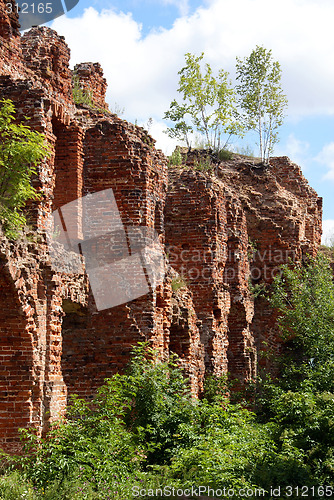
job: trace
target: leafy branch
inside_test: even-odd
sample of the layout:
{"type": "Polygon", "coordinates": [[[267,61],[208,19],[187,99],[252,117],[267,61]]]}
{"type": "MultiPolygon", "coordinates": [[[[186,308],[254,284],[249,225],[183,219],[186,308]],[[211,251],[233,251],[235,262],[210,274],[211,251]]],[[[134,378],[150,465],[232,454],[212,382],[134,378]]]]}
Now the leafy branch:
{"type": "Polygon", "coordinates": [[[27,126],[21,123],[15,123],[15,108],[13,102],[4,98],[1,102],[0,113],[0,220],[4,227],[5,233],[8,237],[15,238],[19,232],[26,223],[26,217],[22,211],[28,200],[37,200],[41,196],[36,190],[31,183],[31,179],[33,175],[37,175],[37,165],[41,162],[43,158],[50,155],[50,147],[46,143],[43,134],[32,130],[27,126]]]}

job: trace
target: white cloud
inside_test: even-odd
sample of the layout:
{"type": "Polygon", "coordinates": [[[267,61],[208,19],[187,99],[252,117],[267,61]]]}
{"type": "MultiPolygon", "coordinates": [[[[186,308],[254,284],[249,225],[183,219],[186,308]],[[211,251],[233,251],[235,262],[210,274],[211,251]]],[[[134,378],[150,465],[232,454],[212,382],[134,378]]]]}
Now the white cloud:
{"type": "Polygon", "coordinates": [[[154,137],[157,142],[157,147],[162,150],[164,154],[169,155],[173,152],[178,143],[178,141],[174,139],[170,139],[164,132],[166,128],[165,124],[154,120],[153,121],[152,127],[149,132],[154,137]]]}
{"type": "Polygon", "coordinates": [[[307,156],[310,146],[310,144],[306,141],[301,140],[295,137],[295,136],[292,132],[288,137],[283,147],[281,146],[277,148],[277,152],[274,154],[281,155],[285,155],[289,157],[293,162],[298,164],[304,171],[308,160],[307,156]]]}
{"type": "Polygon", "coordinates": [[[334,142],[325,145],[318,155],[315,158],[316,161],[320,163],[325,165],[328,169],[328,171],[324,177],[324,179],[327,179],[334,180],[334,142]]]}
{"type": "Polygon", "coordinates": [[[175,5],[178,9],[180,13],[181,16],[185,16],[188,14],[189,10],[189,0],[162,0],[162,3],[165,5],[175,5]]]}
{"type": "Polygon", "coordinates": [[[174,139],[170,139],[165,132],[166,128],[165,124],[152,118],[152,121],[142,122],[138,123],[138,125],[144,127],[149,133],[157,142],[156,147],[162,150],[165,155],[171,155],[177,145],[180,142],[174,139]]]}
{"type": "Polygon", "coordinates": [[[131,120],[145,121],[151,116],[160,121],[175,94],[178,82],[177,72],[183,65],[185,52],[199,53],[204,51],[207,59],[214,69],[223,68],[234,74],[235,56],[246,57],[257,44],[272,49],[274,58],[280,61],[282,67],[284,90],[289,100],[289,115],[295,117],[319,113],[334,114],[334,66],[331,62],[334,49],[334,36],[332,26],[334,15],[334,3],[330,0],[282,0],[273,5],[266,0],[236,0],[230,1],[208,0],[191,15],[186,16],[188,0],[160,0],[175,3],[183,14],[170,29],[155,30],[144,37],[140,24],[135,21],[130,14],[117,13],[112,10],[105,10],[99,13],[92,7],[86,9],[83,15],[77,18],[60,17],[54,21],[52,27],[65,37],[72,53],[72,64],[87,61],[100,61],[109,84],[107,98],[110,103],[116,102],[125,109],[125,116],[131,120]]]}
{"type": "Polygon", "coordinates": [[[329,246],[334,244],[334,220],[330,219],[326,220],[323,220],[323,229],[322,240],[322,244],[329,246]]]}

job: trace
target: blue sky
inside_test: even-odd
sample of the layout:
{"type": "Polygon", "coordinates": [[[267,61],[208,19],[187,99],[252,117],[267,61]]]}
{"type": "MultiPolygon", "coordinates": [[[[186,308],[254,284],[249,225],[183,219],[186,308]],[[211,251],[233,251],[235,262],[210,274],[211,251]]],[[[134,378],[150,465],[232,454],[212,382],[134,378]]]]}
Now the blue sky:
{"type": "MultiPolygon", "coordinates": [[[[161,118],[172,100],[177,97],[178,71],[183,65],[185,52],[197,54],[204,52],[206,61],[216,70],[220,68],[229,71],[233,80],[236,56],[245,58],[258,44],[272,50],[274,59],[281,63],[283,88],[289,102],[286,120],[280,131],[280,142],[276,147],[275,154],[288,156],[301,167],[310,184],[324,200],[324,223],[325,237],[334,233],[334,94],[334,32],[332,26],[334,18],[334,2],[330,0],[281,0],[277,2],[262,0],[81,0],[68,15],[59,18],[49,25],[64,36],[71,50],[71,64],[87,61],[100,62],[109,85],[107,99],[111,109],[116,105],[124,109],[123,118],[142,125],[153,119],[150,133],[157,141],[157,146],[168,154],[174,146],[163,132],[166,125],[161,118]]],[[[238,145],[258,151],[251,135],[238,145]]]]}

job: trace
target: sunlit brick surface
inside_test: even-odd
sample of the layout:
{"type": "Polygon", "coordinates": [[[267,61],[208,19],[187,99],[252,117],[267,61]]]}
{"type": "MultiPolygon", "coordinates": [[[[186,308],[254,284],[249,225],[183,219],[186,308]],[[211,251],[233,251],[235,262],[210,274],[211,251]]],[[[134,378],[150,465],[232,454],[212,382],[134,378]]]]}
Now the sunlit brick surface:
{"type": "MultiPolygon", "coordinates": [[[[263,299],[254,297],[250,287],[271,281],[276,269],[290,257],[299,260],[315,253],[320,243],[321,231],[321,200],[308,185],[299,168],[286,158],[273,158],[269,168],[258,167],[253,160],[240,157],[214,165],[215,175],[194,170],[199,153],[188,153],[186,168],[175,167],[167,170],[167,161],[146,131],[109,113],[105,101],[106,83],[99,63],[83,63],[75,67],[76,80],[91,95],[91,106],[74,104],[72,96],[72,74],[68,67],[70,52],[63,38],[49,28],[34,28],[20,39],[17,18],[7,15],[4,0],[0,0],[0,97],[12,99],[16,107],[18,119],[30,118],[28,124],[34,129],[44,133],[52,148],[51,157],[42,162],[32,183],[42,195],[39,201],[27,204],[29,219],[34,231],[21,241],[10,242],[2,235],[0,239],[0,446],[11,451],[19,450],[18,427],[34,426],[40,435],[47,430],[50,422],[63,415],[69,393],[75,393],[90,399],[106,377],[124,369],[134,344],[147,339],[163,359],[173,352],[177,353],[195,397],[202,391],[205,374],[212,372],[218,375],[228,372],[242,384],[254,378],[259,349],[264,346],[279,349],[274,314],[263,299]],[[128,261],[139,262],[133,228],[138,226],[155,230],[166,254],[165,281],[144,295],[125,304],[98,311],[79,253],[66,253],[61,244],[55,244],[50,258],[45,232],[48,228],[50,238],[57,228],[50,228],[50,214],[71,202],[71,217],[67,217],[67,230],[84,252],[96,245],[96,258],[87,268],[103,261],[103,251],[107,262],[127,254],[131,237],[134,250],[128,261]],[[114,248],[107,251],[108,235],[96,242],[84,243],[94,231],[87,223],[88,213],[83,215],[81,197],[112,188],[125,234],[113,234],[114,248]]],[[[100,300],[112,295],[113,280],[106,280],[100,300]]],[[[110,232],[110,223],[102,209],[98,227],[110,232]]],[[[141,269],[133,270],[133,278],[142,284],[149,277],[141,269]]]]}

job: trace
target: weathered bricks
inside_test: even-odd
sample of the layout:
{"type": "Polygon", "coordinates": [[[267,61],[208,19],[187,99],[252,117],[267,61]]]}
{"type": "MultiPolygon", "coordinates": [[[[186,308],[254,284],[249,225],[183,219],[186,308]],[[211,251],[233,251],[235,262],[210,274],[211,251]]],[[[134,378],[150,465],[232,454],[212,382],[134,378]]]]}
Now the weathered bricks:
{"type": "Polygon", "coordinates": [[[106,79],[103,76],[103,71],[99,63],[82,63],[75,65],[73,73],[75,84],[78,86],[97,108],[108,109],[108,106],[105,100],[107,85],[106,79]]]}
{"type": "MultiPolygon", "coordinates": [[[[228,372],[242,384],[255,377],[258,353],[266,343],[275,350],[279,348],[274,313],[262,298],[254,299],[250,285],[269,284],[279,265],[287,261],[289,256],[298,259],[317,252],[321,235],[321,201],[307,183],[298,167],[285,158],[272,159],[270,168],[257,168],[253,161],[238,157],[219,164],[211,153],[209,161],[214,162],[213,171],[204,173],[193,168],[207,160],[208,152],[191,152],[188,156],[188,165],[167,170],[167,161],[146,131],[109,113],[105,101],[106,83],[99,63],[82,63],[75,67],[75,80],[91,97],[91,105],[75,105],[72,95],[72,74],[68,66],[70,52],[63,38],[49,28],[34,28],[20,38],[17,15],[6,12],[5,1],[0,0],[0,96],[14,100],[18,121],[27,116],[31,127],[45,134],[52,150],[51,156],[42,162],[33,183],[42,195],[40,200],[28,204],[30,221],[36,231],[19,241],[11,243],[1,232],[0,243],[0,445],[10,451],[18,450],[18,427],[34,426],[40,435],[47,430],[50,422],[64,413],[68,396],[73,392],[90,399],[106,377],[124,369],[133,346],[139,341],[148,340],[163,360],[175,351],[189,380],[193,395],[198,396],[202,390],[205,375],[212,372],[218,376],[228,372]],[[77,254],[67,254],[68,267],[56,268],[64,255],[64,247],[57,243],[51,260],[43,231],[50,226],[49,217],[52,212],[75,200],[112,188],[126,235],[131,229],[145,227],[156,231],[167,257],[165,280],[145,295],[124,304],[98,311],[85,270],[77,254]]],[[[67,228],[76,242],[84,243],[90,236],[80,200],[73,208],[67,228]]],[[[122,236],[118,235],[118,246],[108,249],[108,237],[101,237],[96,246],[98,264],[122,256],[122,236]]],[[[106,233],[111,230],[106,219],[106,233]]]]}

